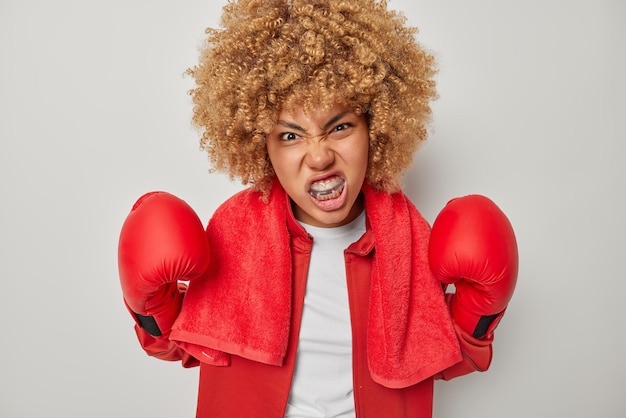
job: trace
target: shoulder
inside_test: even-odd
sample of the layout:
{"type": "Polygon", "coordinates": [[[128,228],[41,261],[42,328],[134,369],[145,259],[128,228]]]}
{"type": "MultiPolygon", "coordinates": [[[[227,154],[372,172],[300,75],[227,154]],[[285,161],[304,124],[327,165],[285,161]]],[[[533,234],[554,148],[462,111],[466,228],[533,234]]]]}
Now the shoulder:
{"type": "Polygon", "coordinates": [[[289,237],[286,224],[286,195],[281,188],[272,191],[267,199],[263,199],[263,193],[252,189],[247,189],[235,194],[218,207],[208,224],[206,231],[210,246],[217,258],[230,259],[227,254],[247,254],[251,260],[256,258],[256,254],[271,254],[276,253],[276,247],[289,248],[289,237]]]}
{"type": "Polygon", "coordinates": [[[286,207],[285,194],[280,186],[272,188],[268,197],[264,199],[264,194],[252,188],[245,189],[235,194],[222,203],[215,211],[209,223],[209,227],[213,224],[228,224],[235,228],[246,227],[250,227],[256,224],[263,224],[271,219],[275,220],[285,216],[286,207]]]}
{"type": "Polygon", "coordinates": [[[213,217],[223,216],[223,214],[228,214],[230,215],[240,213],[246,213],[251,208],[262,202],[262,193],[257,191],[252,188],[248,188],[233,195],[221,204],[216,210],[213,217]]]}
{"type": "Polygon", "coordinates": [[[418,224],[422,227],[429,225],[416,206],[403,191],[398,191],[391,193],[383,191],[377,190],[367,183],[362,189],[365,195],[366,209],[369,214],[382,220],[388,222],[402,222],[403,219],[411,219],[411,222],[418,224]]]}

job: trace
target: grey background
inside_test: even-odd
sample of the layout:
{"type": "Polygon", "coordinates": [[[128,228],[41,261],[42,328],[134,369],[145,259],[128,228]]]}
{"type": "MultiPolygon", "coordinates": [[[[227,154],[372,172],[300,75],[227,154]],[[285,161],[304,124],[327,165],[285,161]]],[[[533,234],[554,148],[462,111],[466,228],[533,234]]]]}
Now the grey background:
{"type": "MultiPolygon", "coordinates": [[[[0,265],[3,279],[0,294],[0,417],[190,417],[194,416],[198,372],[146,357],[136,341],[131,320],[122,303],[117,276],[116,245],[120,227],[134,200],[147,190],[167,190],[187,200],[206,223],[216,206],[241,187],[221,175],[209,175],[207,157],[198,150],[198,133],[190,126],[190,80],[181,74],[195,63],[205,27],[216,25],[223,1],[23,1],[0,2],[0,175],[2,202],[0,209],[0,265]]],[[[429,142],[419,151],[405,181],[407,193],[430,222],[450,197],[478,192],[492,197],[509,216],[517,232],[521,261],[518,289],[497,334],[491,371],[436,384],[435,417],[616,417],[626,415],[623,376],[626,371],[624,311],[625,193],[624,99],[626,92],[626,7],[620,1],[426,1],[391,0],[391,7],[404,11],[411,24],[420,26],[419,40],[438,56],[440,98],[434,106],[435,121],[429,142]]]]}

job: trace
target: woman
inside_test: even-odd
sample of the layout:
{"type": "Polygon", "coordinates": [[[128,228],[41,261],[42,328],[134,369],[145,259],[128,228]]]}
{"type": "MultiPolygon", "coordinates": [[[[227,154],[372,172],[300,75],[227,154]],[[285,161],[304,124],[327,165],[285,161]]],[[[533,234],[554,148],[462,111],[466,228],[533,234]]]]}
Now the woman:
{"type": "Polygon", "coordinates": [[[436,97],[433,57],[415,41],[416,30],[406,26],[403,16],[387,9],[386,2],[315,0],[231,1],[224,9],[221,29],[211,29],[198,66],[189,71],[198,85],[192,92],[195,123],[202,131],[201,143],[216,168],[251,186],[227,201],[215,212],[205,231],[191,207],[168,193],[151,193],[140,198],[123,226],[120,241],[120,275],[126,304],[137,321],[136,332],[145,351],[161,359],[182,361],[184,367],[201,365],[197,417],[431,417],[433,379],[454,377],[489,367],[493,332],[514,290],[517,272],[517,247],[509,221],[490,200],[477,195],[451,201],[431,228],[401,191],[400,179],[419,144],[426,139],[431,100],[436,97]],[[455,283],[456,293],[443,294],[448,283],[455,283]]]}

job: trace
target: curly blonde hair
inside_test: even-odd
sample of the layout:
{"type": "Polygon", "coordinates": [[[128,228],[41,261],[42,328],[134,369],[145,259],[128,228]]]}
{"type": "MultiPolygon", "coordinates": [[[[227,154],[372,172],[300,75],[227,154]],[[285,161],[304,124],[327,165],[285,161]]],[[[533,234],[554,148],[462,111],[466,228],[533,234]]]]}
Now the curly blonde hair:
{"type": "Polygon", "coordinates": [[[223,10],[221,29],[207,28],[208,39],[202,51],[199,64],[187,72],[195,78],[196,87],[190,91],[194,103],[193,122],[202,131],[201,148],[207,152],[215,169],[267,193],[274,173],[266,149],[266,136],[274,126],[280,111],[299,104],[306,110],[340,103],[366,115],[369,126],[370,149],[366,180],[376,188],[390,192],[398,190],[400,174],[410,166],[415,150],[426,137],[431,112],[430,103],[436,96],[434,58],[414,40],[418,29],[405,26],[406,19],[401,13],[388,10],[386,0],[230,0],[223,10]]]}

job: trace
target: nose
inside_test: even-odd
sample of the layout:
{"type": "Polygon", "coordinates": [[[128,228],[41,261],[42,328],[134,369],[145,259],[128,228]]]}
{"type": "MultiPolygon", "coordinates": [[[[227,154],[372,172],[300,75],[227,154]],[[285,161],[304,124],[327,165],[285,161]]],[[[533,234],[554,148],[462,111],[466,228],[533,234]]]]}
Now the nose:
{"type": "Polygon", "coordinates": [[[312,169],[317,170],[324,170],[333,164],[335,159],[335,154],[326,140],[322,139],[322,140],[309,141],[307,152],[305,159],[306,164],[312,169]]]}

